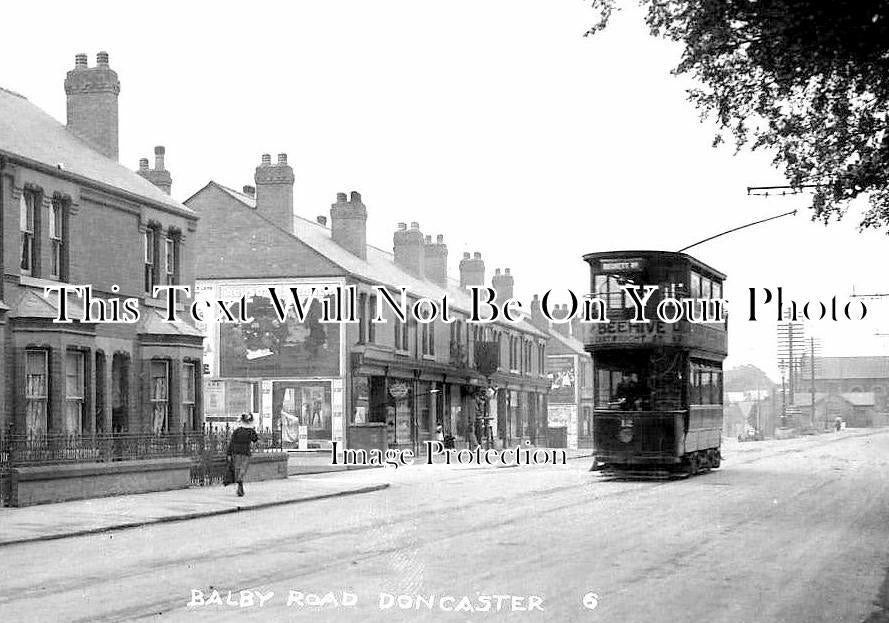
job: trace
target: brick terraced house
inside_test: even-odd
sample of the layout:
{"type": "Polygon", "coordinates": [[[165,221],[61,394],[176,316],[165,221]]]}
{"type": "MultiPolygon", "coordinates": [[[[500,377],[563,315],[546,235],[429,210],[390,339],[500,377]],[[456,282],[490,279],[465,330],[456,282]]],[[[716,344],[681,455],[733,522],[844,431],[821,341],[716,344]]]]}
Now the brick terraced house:
{"type": "MultiPolygon", "coordinates": [[[[467,323],[470,302],[466,287],[486,285],[481,254],[463,254],[458,282],[447,277],[448,250],[442,236],[423,236],[418,223],[399,223],[389,252],[366,242],[367,209],[359,193],[339,193],[328,214],[310,220],[293,214],[294,173],[283,153],[275,163],[265,154],[255,172],[255,185],[237,191],[212,181],[184,202],[201,217],[196,273],[198,292],[231,302],[247,296],[252,324],[208,323],[206,411],[208,421],[227,422],[244,409],[257,412],[261,427],[279,432],[294,449],[326,449],[335,441],[355,442],[376,426],[390,447],[419,447],[423,441],[452,436],[457,445],[473,443],[477,430],[477,408],[492,418],[493,438],[500,444],[545,443],[547,381],[544,366],[547,335],[527,322],[467,323]],[[291,287],[305,294],[312,287],[333,291],[351,286],[355,288],[359,323],[322,323],[311,310],[305,322],[278,323],[267,290],[272,286],[286,298],[291,287]],[[370,322],[381,285],[397,299],[403,286],[411,305],[423,296],[438,302],[447,295],[453,323],[401,321],[385,305],[382,324],[370,322]],[[478,370],[482,342],[489,344],[499,366],[486,376],[478,370]]],[[[512,297],[513,276],[497,271],[491,283],[501,297],[512,297]]]]}
{"type": "MultiPolygon", "coordinates": [[[[169,197],[171,179],[163,164],[163,148],[156,148],[156,168],[149,171],[145,160],[137,173],[118,163],[118,98],[120,83],[106,53],[98,53],[96,66],[88,67],[86,54],[79,54],[64,83],[67,99],[67,125],[61,124],[22,96],[0,88],[0,329],[0,426],[19,435],[176,431],[201,427],[203,335],[184,323],[163,323],[158,300],[151,299],[154,285],[193,283],[193,243],[198,219],[193,211],[169,197]],[[80,296],[68,297],[68,311],[74,322],[58,324],[59,295],[44,291],[60,284],[91,285],[96,299],[137,299],[141,318],[135,323],[83,322],[84,302],[80,296]]],[[[102,303],[94,302],[90,310],[98,315],[102,303]]]]}

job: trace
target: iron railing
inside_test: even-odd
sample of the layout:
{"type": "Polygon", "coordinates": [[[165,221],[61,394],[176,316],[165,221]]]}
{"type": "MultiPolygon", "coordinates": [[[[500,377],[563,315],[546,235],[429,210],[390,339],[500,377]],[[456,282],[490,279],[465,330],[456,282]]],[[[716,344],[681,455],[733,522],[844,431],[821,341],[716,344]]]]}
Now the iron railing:
{"type": "MultiPolygon", "coordinates": [[[[35,434],[19,435],[9,432],[0,432],[0,505],[7,503],[11,496],[11,476],[13,468],[80,463],[99,463],[145,459],[192,458],[191,478],[194,485],[210,485],[221,481],[226,467],[226,454],[232,431],[228,427],[213,429],[208,427],[201,431],[192,431],[149,433],[100,433],[75,435],[59,434],[35,434]]],[[[253,453],[283,452],[279,438],[268,431],[258,431],[259,441],[253,445],[253,453]]]]}

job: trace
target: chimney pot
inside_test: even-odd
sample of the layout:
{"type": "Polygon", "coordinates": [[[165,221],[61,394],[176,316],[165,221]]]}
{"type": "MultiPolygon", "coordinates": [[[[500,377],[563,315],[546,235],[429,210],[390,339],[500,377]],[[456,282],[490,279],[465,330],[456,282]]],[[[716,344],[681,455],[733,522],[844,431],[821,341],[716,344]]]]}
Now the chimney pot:
{"type": "Polygon", "coordinates": [[[419,225],[418,222],[411,222],[411,229],[413,230],[417,230],[419,229],[419,225]]]}
{"type": "Polygon", "coordinates": [[[165,146],[156,146],[154,150],[155,156],[155,170],[159,171],[163,171],[165,168],[164,164],[165,152],[165,146]]]}
{"type": "Polygon", "coordinates": [[[88,69],[88,58],[86,53],[80,53],[75,56],[75,69],[88,69]]]}
{"type": "Polygon", "coordinates": [[[251,185],[244,185],[242,189],[243,194],[247,195],[251,197],[255,197],[255,187],[251,185]]]}
{"type": "Polygon", "coordinates": [[[425,242],[426,244],[430,244],[432,243],[432,239],[431,235],[426,235],[425,238],[425,242]]]}
{"type": "Polygon", "coordinates": [[[100,66],[107,67],[109,64],[109,57],[108,53],[104,51],[97,52],[97,65],[100,66]]]}
{"type": "Polygon", "coordinates": [[[499,276],[501,274],[501,270],[500,268],[496,268],[495,271],[495,276],[499,276]]]}
{"type": "Polygon", "coordinates": [[[347,194],[344,192],[338,192],[336,196],[337,203],[343,203],[347,202],[347,194]]]}
{"type": "Polygon", "coordinates": [[[504,271],[506,275],[510,275],[510,268],[505,268],[504,271]]]}
{"type": "Polygon", "coordinates": [[[147,172],[149,169],[149,162],[148,158],[141,158],[139,161],[139,167],[140,171],[147,172]]]}
{"type": "Polygon", "coordinates": [[[263,154],[261,158],[261,162],[262,166],[270,166],[271,164],[271,155],[269,154],[263,154]]]}
{"type": "Polygon", "coordinates": [[[361,196],[359,192],[355,191],[351,191],[350,196],[350,201],[353,203],[360,203],[361,201],[361,196]]]}
{"type": "Polygon", "coordinates": [[[317,222],[323,226],[326,226],[327,222],[327,217],[322,215],[320,215],[316,217],[317,222]]]}
{"type": "Polygon", "coordinates": [[[476,259],[481,259],[481,253],[476,251],[475,253],[474,251],[473,258],[476,259]]]}
{"type": "Polygon", "coordinates": [[[463,260],[470,259],[470,256],[471,257],[469,252],[464,252],[463,255],[463,260]]]}
{"type": "Polygon", "coordinates": [[[406,231],[407,227],[407,224],[402,222],[399,222],[397,226],[399,231],[406,231]]]}
{"type": "Polygon", "coordinates": [[[444,238],[442,234],[438,234],[436,240],[437,244],[443,244],[444,242],[443,238],[444,238]]]}
{"type": "Polygon", "coordinates": [[[278,165],[286,165],[287,163],[287,154],[285,153],[279,153],[278,156],[278,165]]]}

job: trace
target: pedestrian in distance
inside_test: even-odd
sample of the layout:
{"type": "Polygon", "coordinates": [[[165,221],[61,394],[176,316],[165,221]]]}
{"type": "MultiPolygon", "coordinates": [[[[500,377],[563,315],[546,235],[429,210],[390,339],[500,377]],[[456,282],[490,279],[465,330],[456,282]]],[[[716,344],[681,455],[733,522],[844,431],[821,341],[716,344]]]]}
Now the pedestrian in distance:
{"type": "Polygon", "coordinates": [[[232,465],[234,474],[234,480],[237,484],[237,496],[244,496],[243,482],[248,469],[251,453],[251,444],[258,441],[258,436],[253,426],[253,414],[245,413],[240,416],[239,425],[232,434],[227,451],[228,458],[232,465]]]}

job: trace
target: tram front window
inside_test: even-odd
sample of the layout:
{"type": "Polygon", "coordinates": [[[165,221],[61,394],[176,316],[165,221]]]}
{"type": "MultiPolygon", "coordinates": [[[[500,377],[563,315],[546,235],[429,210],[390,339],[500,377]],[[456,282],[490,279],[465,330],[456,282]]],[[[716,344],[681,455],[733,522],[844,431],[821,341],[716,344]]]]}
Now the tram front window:
{"type": "Polygon", "coordinates": [[[649,389],[647,364],[641,360],[637,361],[633,358],[622,357],[620,361],[602,362],[597,365],[597,376],[596,409],[603,409],[633,411],[646,410],[651,409],[651,393],[649,389]]]}

